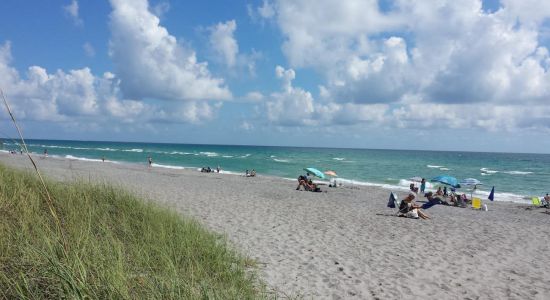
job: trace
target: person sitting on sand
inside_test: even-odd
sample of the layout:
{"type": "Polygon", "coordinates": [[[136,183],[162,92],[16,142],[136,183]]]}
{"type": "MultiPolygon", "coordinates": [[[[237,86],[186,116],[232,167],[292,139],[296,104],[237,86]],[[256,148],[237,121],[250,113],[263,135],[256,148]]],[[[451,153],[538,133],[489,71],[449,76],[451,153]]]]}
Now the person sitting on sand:
{"type": "Polygon", "coordinates": [[[305,191],[321,192],[320,188],[310,179],[307,179],[307,177],[302,175],[298,177],[298,185],[296,189],[296,190],[300,190],[300,186],[301,188],[303,186],[305,191]]]}
{"type": "Polygon", "coordinates": [[[443,196],[443,192],[441,187],[439,187],[436,193],[437,195],[442,196],[443,196]]]}
{"type": "Polygon", "coordinates": [[[413,202],[413,201],[416,197],[415,193],[410,191],[406,198],[402,200],[399,209],[399,215],[397,215],[401,217],[414,218],[430,219],[430,217],[421,210],[421,206],[413,202]]]}
{"type": "Polygon", "coordinates": [[[543,199],[544,201],[543,206],[547,208],[550,208],[550,197],[548,193],[547,192],[543,199]]]}
{"type": "Polygon", "coordinates": [[[298,185],[296,189],[296,190],[300,190],[300,187],[304,186],[304,190],[307,190],[308,186],[307,181],[308,183],[308,180],[306,176],[300,175],[297,180],[298,180],[298,185]]]}
{"type": "Polygon", "coordinates": [[[249,176],[251,177],[255,177],[256,176],[256,172],[255,169],[251,169],[253,170],[251,171],[249,176]]]}
{"type": "Polygon", "coordinates": [[[433,206],[438,204],[445,205],[449,205],[449,203],[445,201],[442,197],[438,195],[435,195],[431,192],[429,192],[425,194],[425,196],[428,200],[428,202],[422,205],[423,210],[424,209],[427,209],[433,206]]]}

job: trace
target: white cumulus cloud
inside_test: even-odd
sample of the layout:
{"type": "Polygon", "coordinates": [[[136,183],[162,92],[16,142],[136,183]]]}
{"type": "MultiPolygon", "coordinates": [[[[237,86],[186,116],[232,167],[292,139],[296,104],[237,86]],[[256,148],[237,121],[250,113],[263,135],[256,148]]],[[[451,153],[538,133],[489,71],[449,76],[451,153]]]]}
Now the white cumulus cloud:
{"type": "Polygon", "coordinates": [[[231,93],[225,84],[223,79],[214,77],[209,73],[207,62],[198,62],[194,51],[188,47],[186,47],[167,31],[167,29],[159,24],[159,18],[150,12],[147,0],[110,0],[113,10],[110,16],[111,39],[110,44],[110,54],[114,62],[116,74],[120,78],[122,91],[126,97],[141,99],[148,98],[175,100],[226,100],[232,97],[231,93]]]}
{"type": "Polygon", "coordinates": [[[63,9],[68,17],[72,19],[73,23],[78,26],[82,26],[83,22],[79,15],[79,5],[77,1],[76,0],[72,0],[70,4],[63,6],[63,9]]]}
{"type": "Polygon", "coordinates": [[[224,23],[219,23],[209,28],[210,34],[209,41],[212,48],[216,53],[222,57],[224,62],[227,66],[232,67],[236,64],[237,57],[239,50],[238,43],[234,37],[234,33],[237,27],[237,24],[235,20],[231,20],[224,23]]]}

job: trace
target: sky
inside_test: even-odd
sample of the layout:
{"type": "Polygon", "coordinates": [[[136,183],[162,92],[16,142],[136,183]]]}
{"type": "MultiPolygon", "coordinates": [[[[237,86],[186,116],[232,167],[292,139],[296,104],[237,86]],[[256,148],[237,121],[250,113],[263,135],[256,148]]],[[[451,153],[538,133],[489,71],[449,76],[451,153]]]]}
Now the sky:
{"type": "MultiPolygon", "coordinates": [[[[27,138],[216,144],[481,151],[550,153],[550,1],[526,0],[445,0],[423,1],[401,0],[222,0],[183,1],[147,0],[59,0],[45,1],[5,0],[0,2],[0,85],[27,138]]],[[[0,135],[5,138],[17,135],[4,110],[0,117],[0,135]]]]}

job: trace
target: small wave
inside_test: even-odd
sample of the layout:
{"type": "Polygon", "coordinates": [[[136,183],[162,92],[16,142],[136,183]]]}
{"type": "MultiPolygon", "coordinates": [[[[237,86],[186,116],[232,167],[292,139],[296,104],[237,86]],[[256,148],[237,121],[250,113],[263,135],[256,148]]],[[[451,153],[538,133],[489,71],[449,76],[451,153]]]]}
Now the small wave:
{"type": "Polygon", "coordinates": [[[489,176],[493,174],[485,173],[481,173],[481,176],[489,176]]]}
{"type": "Polygon", "coordinates": [[[344,158],[337,157],[333,158],[333,160],[342,161],[346,159],[344,158]]]}
{"type": "Polygon", "coordinates": [[[239,157],[242,158],[246,158],[252,155],[250,154],[246,154],[239,157]]]}
{"type": "Polygon", "coordinates": [[[224,155],[221,157],[226,158],[233,158],[233,156],[229,155],[224,155]]]}
{"type": "Polygon", "coordinates": [[[446,171],[451,170],[451,169],[444,167],[443,168],[439,168],[439,170],[446,171]]]}
{"type": "Polygon", "coordinates": [[[202,155],[206,155],[208,157],[215,157],[219,156],[219,154],[215,152],[198,152],[202,155]]]}
{"type": "Polygon", "coordinates": [[[504,173],[514,175],[526,175],[531,174],[534,172],[522,171],[504,171],[501,173],[504,173]]]}
{"type": "Polygon", "coordinates": [[[290,161],[286,159],[281,159],[273,158],[273,161],[285,163],[287,163],[290,161]]]}
{"type": "Polygon", "coordinates": [[[110,152],[114,151],[118,151],[117,149],[107,148],[95,148],[96,150],[103,151],[112,151],[110,152]]]}
{"type": "Polygon", "coordinates": [[[433,165],[427,165],[428,168],[442,168],[445,166],[433,165]]]}
{"type": "Polygon", "coordinates": [[[102,162],[102,160],[100,159],[89,159],[91,158],[78,157],[70,155],[65,155],[65,158],[75,160],[85,161],[96,162],[102,162]]]}
{"type": "Polygon", "coordinates": [[[137,149],[125,149],[121,151],[128,152],[135,152],[139,153],[143,152],[143,149],[135,148],[137,149]]]}
{"type": "Polygon", "coordinates": [[[152,165],[151,163],[151,166],[156,167],[170,169],[182,170],[186,168],[181,166],[166,165],[153,163],[152,165]]]}
{"type": "Polygon", "coordinates": [[[491,170],[487,168],[481,168],[480,171],[484,173],[493,174],[497,173],[500,171],[492,170],[491,170]]]}

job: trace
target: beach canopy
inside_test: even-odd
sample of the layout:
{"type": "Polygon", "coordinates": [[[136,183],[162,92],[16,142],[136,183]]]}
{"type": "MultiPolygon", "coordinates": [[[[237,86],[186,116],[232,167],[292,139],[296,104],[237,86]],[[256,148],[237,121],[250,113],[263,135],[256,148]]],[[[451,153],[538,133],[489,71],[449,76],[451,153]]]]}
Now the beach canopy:
{"type": "Polygon", "coordinates": [[[465,178],[467,179],[463,179],[460,183],[462,185],[471,186],[482,185],[482,183],[478,180],[474,178],[465,178]]]}
{"type": "Polygon", "coordinates": [[[326,178],[325,177],[325,174],[317,169],[312,167],[307,167],[309,168],[304,168],[304,170],[313,175],[322,179],[326,178]]]}
{"type": "Polygon", "coordinates": [[[328,170],[323,173],[326,175],[327,175],[331,176],[336,177],[338,176],[335,171],[331,170],[328,170]]]}
{"type": "Polygon", "coordinates": [[[460,188],[460,184],[459,184],[457,179],[454,177],[447,175],[441,175],[431,179],[431,182],[438,182],[443,184],[448,185],[455,188],[460,188]]]}

